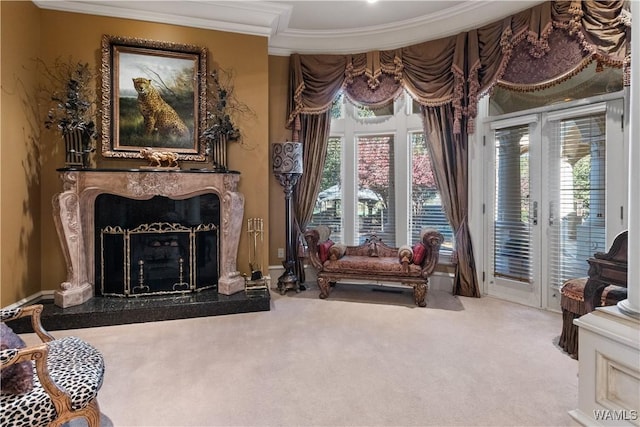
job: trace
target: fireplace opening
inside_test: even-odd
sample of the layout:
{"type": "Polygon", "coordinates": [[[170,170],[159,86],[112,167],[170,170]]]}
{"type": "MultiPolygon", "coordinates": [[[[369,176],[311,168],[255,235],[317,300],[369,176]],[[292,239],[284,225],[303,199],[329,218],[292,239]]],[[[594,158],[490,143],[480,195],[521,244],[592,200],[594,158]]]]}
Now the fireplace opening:
{"type": "Polygon", "coordinates": [[[131,297],[160,294],[193,292],[217,287],[219,275],[219,248],[220,200],[216,194],[211,193],[178,200],[157,196],[147,200],[138,200],[105,193],[98,196],[95,202],[95,270],[96,280],[95,295],[100,296],[120,296],[131,297]]]}

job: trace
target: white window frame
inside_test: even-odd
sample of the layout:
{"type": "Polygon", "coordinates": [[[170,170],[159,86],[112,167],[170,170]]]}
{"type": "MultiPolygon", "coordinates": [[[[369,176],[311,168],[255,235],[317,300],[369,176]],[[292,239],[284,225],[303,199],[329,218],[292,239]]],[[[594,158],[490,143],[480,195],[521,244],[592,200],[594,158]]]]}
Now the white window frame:
{"type": "MultiPolygon", "coordinates": [[[[413,114],[412,99],[408,94],[404,93],[394,101],[394,115],[369,118],[359,118],[357,114],[357,106],[347,100],[343,105],[341,118],[331,120],[330,137],[342,138],[341,170],[342,194],[343,200],[355,200],[357,189],[357,138],[365,136],[384,135],[393,135],[394,139],[395,218],[408,218],[411,211],[411,201],[410,197],[412,177],[411,142],[411,133],[424,133],[422,120],[419,114],[413,114]]],[[[357,207],[355,203],[342,203],[342,239],[349,244],[355,244],[357,214],[357,207]]],[[[413,244],[411,237],[410,221],[396,221],[395,228],[396,246],[413,244]]],[[[440,255],[448,258],[451,254],[449,250],[443,248],[440,255]]]]}

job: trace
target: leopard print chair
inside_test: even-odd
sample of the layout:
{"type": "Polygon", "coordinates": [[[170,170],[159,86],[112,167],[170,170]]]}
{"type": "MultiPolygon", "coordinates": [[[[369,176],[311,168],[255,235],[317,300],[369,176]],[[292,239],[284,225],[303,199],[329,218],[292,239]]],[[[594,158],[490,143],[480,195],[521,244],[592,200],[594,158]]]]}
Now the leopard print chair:
{"type": "MultiPolygon", "coordinates": [[[[14,426],[61,426],[73,418],[84,417],[90,427],[100,426],[100,413],[96,395],[102,384],[105,369],[103,356],[91,345],[76,337],[67,337],[56,339],[43,329],[40,320],[43,305],[32,305],[26,307],[0,310],[0,320],[4,322],[22,317],[31,316],[31,322],[34,331],[42,341],[42,345],[19,348],[8,348],[3,344],[0,355],[2,373],[26,363],[29,377],[33,380],[23,392],[5,392],[5,384],[0,395],[0,425],[5,427],[14,426]]],[[[3,335],[13,334],[10,328],[3,326],[3,335]]],[[[16,336],[18,341],[24,342],[16,336]]]]}

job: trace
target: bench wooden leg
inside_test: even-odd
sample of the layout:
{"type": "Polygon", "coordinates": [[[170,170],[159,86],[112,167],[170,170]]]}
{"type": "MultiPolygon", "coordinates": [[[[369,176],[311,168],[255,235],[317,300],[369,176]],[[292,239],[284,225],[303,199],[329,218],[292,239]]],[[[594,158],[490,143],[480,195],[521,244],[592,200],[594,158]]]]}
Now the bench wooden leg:
{"type": "Polygon", "coordinates": [[[414,285],[414,298],[415,304],[421,307],[426,307],[426,296],[428,287],[427,284],[423,283],[419,283],[414,285]]]}
{"type": "Polygon", "coordinates": [[[320,295],[318,296],[322,299],[326,299],[329,295],[330,291],[331,288],[330,283],[326,278],[318,277],[317,281],[320,291],[320,295]]]}

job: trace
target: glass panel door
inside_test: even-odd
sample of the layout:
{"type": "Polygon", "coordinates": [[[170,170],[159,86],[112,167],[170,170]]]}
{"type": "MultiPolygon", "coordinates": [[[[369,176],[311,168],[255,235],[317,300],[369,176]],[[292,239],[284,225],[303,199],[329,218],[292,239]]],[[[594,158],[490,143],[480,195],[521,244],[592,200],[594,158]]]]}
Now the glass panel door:
{"type": "Polygon", "coordinates": [[[568,278],[583,277],[588,273],[587,259],[597,252],[606,252],[606,211],[605,200],[606,135],[605,130],[606,120],[605,111],[585,116],[551,121],[548,163],[550,172],[548,181],[549,203],[548,236],[549,235],[548,256],[550,283],[558,289],[568,278]]]}
{"type": "Polygon", "coordinates": [[[615,235],[626,227],[624,215],[627,169],[621,116],[622,106],[619,100],[492,122],[492,143],[487,151],[491,159],[488,165],[491,171],[487,194],[490,198],[487,213],[488,247],[485,265],[488,270],[488,293],[498,297],[533,306],[550,308],[559,309],[559,289],[567,279],[587,276],[589,267],[587,260],[597,252],[606,252],[615,235]],[[619,197],[613,188],[619,188],[623,196],[619,197]]]}
{"type": "Polygon", "coordinates": [[[540,193],[538,177],[531,175],[539,163],[538,152],[541,146],[532,135],[537,127],[537,123],[524,123],[495,128],[493,134],[493,174],[491,193],[493,197],[490,212],[491,216],[490,237],[491,256],[489,280],[489,292],[499,294],[507,299],[535,306],[540,306],[538,246],[539,242],[538,222],[540,193]]]}
{"type": "Polygon", "coordinates": [[[549,289],[547,307],[559,309],[559,289],[567,279],[587,276],[589,268],[587,260],[597,252],[606,252],[617,234],[627,228],[626,208],[627,202],[628,157],[622,121],[623,103],[621,99],[617,99],[548,113],[542,116],[543,136],[547,138],[544,168],[542,174],[549,178],[545,187],[548,216],[545,225],[548,238],[546,244],[546,281],[549,289]]]}

